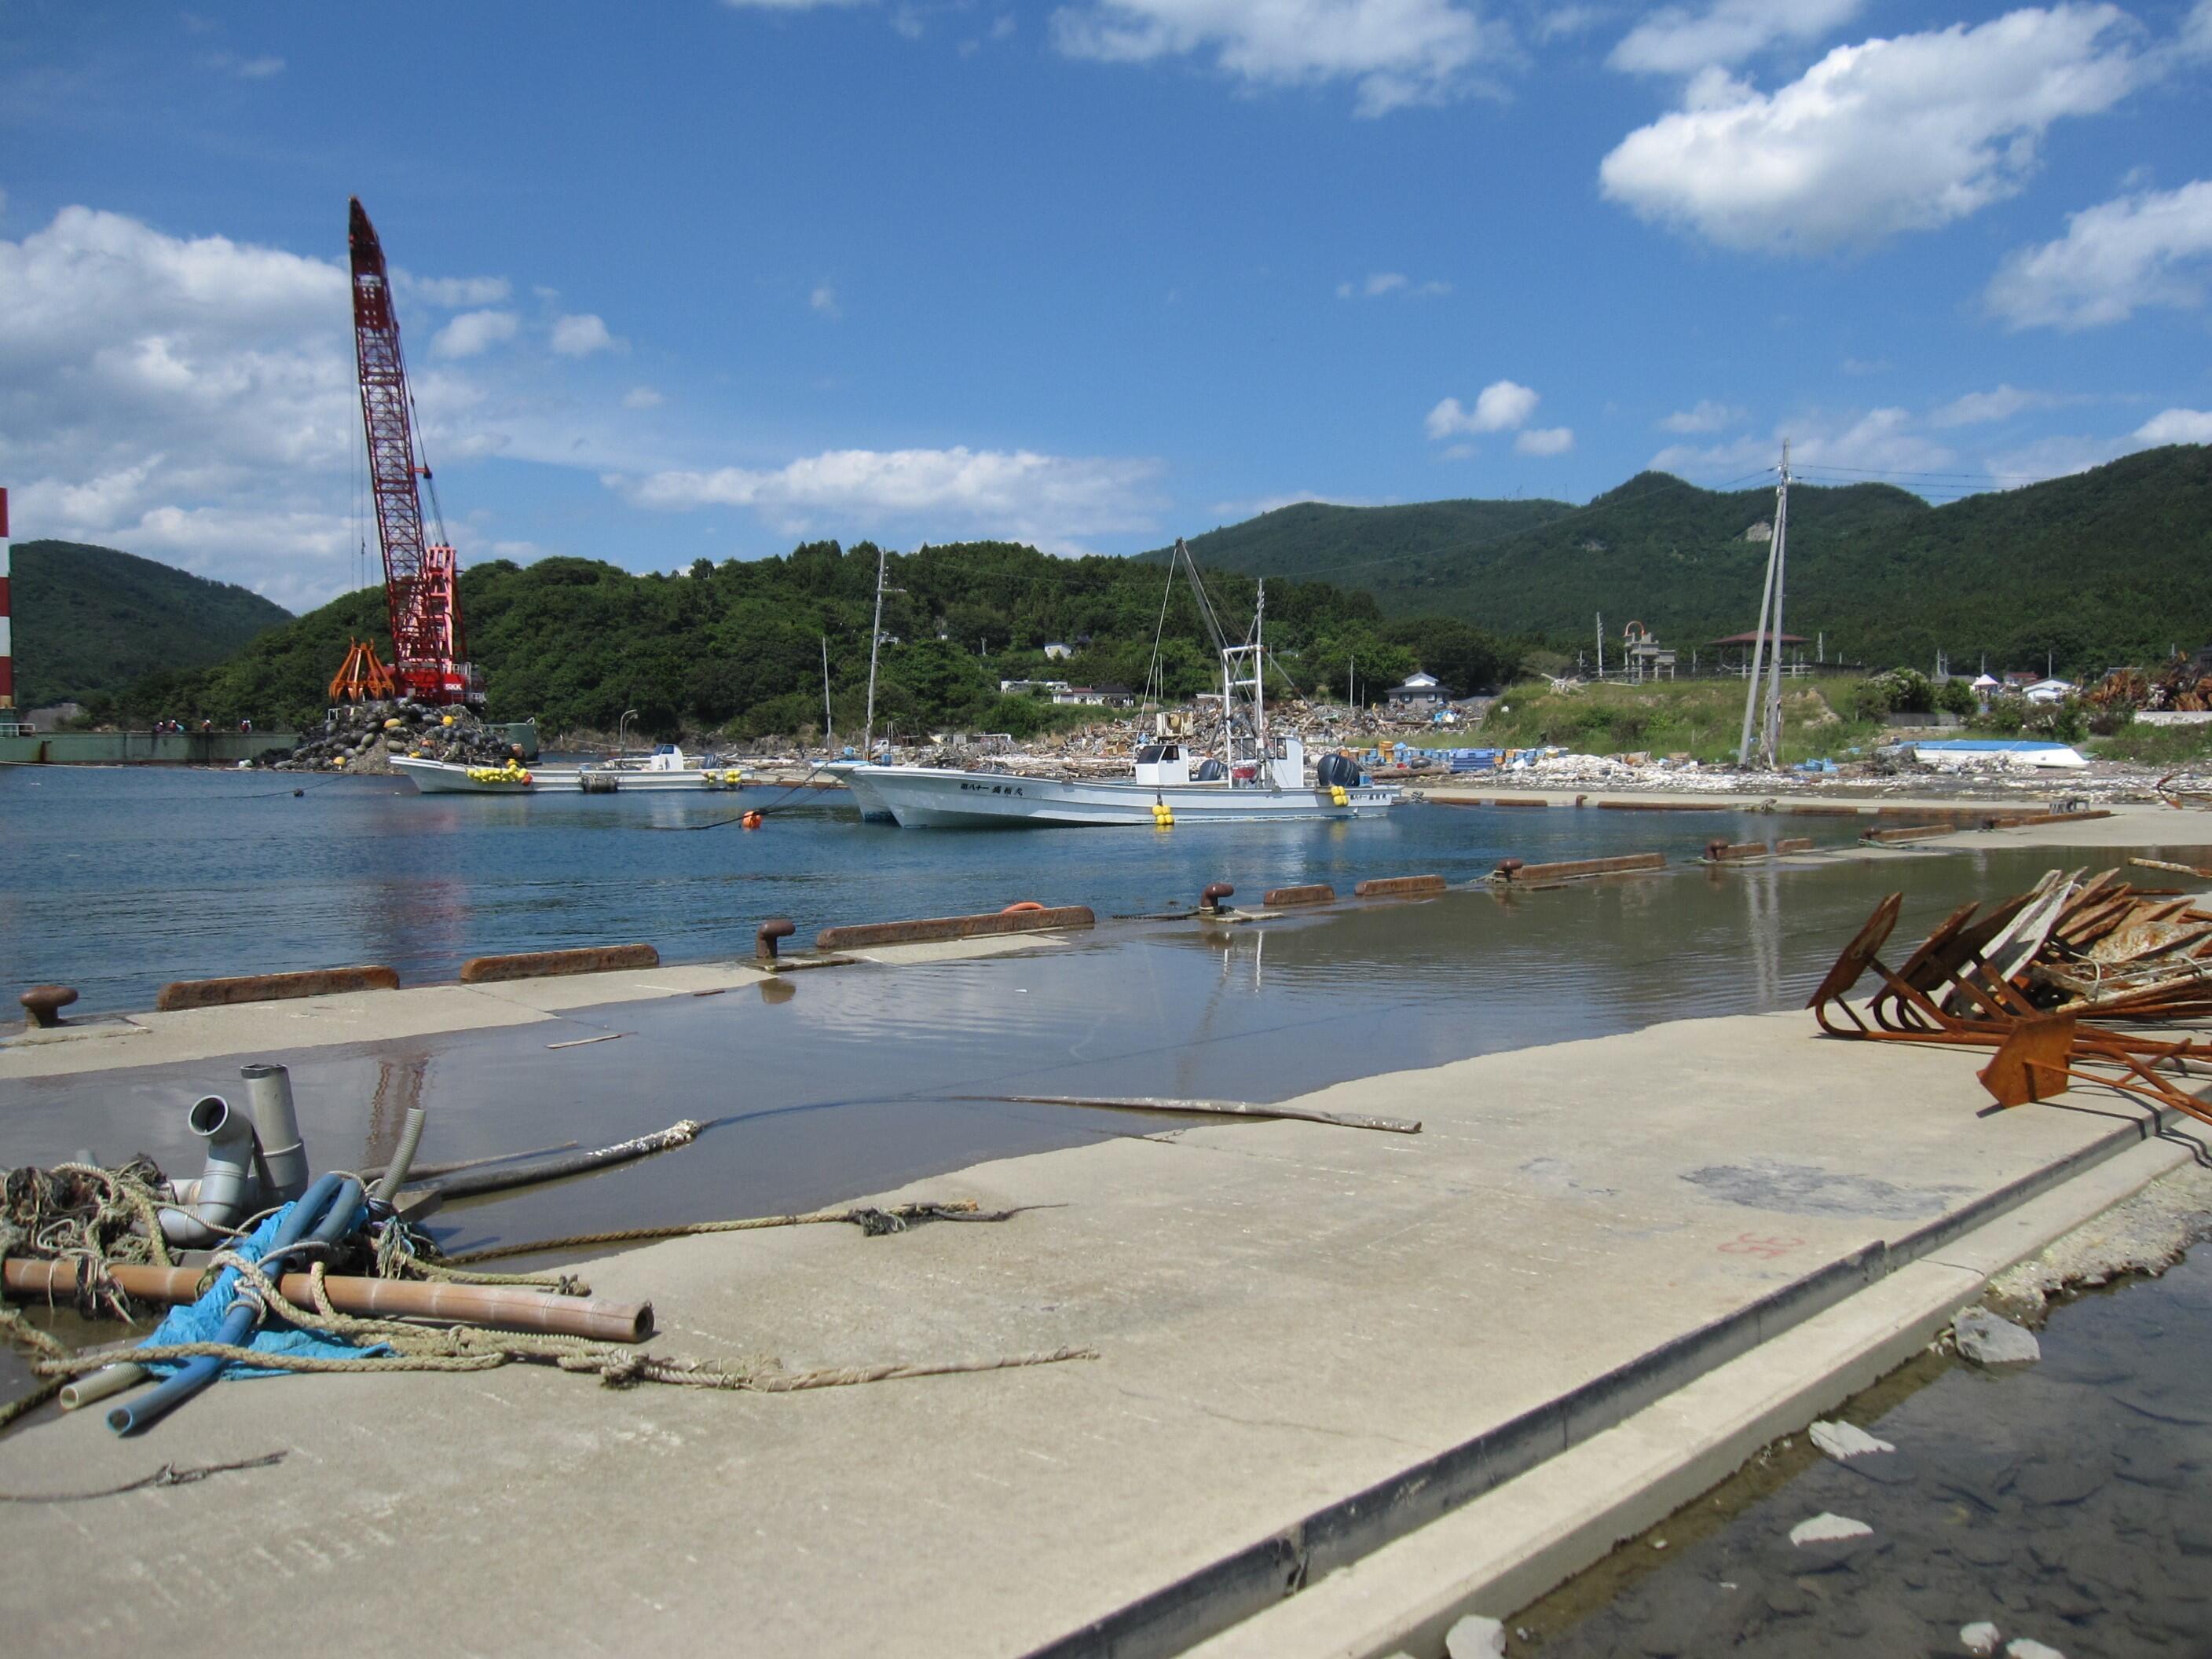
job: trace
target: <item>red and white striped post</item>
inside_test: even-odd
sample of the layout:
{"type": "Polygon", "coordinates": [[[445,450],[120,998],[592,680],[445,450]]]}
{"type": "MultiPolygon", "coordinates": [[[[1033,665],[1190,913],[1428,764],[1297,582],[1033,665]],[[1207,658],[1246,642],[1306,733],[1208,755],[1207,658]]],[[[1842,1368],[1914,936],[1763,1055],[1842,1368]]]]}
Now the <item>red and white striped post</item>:
{"type": "Polygon", "coordinates": [[[0,718],[12,714],[15,707],[10,615],[9,582],[10,570],[7,490],[0,487],[0,718]]]}

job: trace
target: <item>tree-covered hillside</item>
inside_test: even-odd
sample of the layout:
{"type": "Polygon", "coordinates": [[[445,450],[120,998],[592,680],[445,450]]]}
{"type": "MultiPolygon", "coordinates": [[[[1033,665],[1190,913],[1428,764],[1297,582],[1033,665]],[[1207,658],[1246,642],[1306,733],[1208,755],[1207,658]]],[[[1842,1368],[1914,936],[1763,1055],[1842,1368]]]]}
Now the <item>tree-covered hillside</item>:
{"type": "MultiPolygon", "coordinates": [[[[821,725],[824,640],[838,732],[857,736],[864,717],[877,548],[817,542],[777,558],[696,563],[688,573],[633,574],[604,562],[557,556],[526,567],[494,560],[463,570],[462,605],[471,657],[486,672],[493,718],[537,717],[549,732],[613,729],[628,708],[646,732],[724,729],[740,735],[803,732],[821,725]]],[[[1024,545],[975,542],[889,556],[878,725],[1033,732],[1054,715],[1033,696],[1001,696],[1000,679],[1041,678],[1142,689],[1158,635],[1168,694],[1185,697],[1215,683],[1218,667],[1185,584],[1158,566],[1120,558],[1054,559],[1024,545]],[[1048,659],[1047,643],[1068,645],[1072,656],[1048,659]]],[[[1341,691],[1353,660],[1365,699],[1424,663],[1461,691],[1490,686],[1513,671],[1514,653],[1467,624],[1435,617],[1384,622],[1372,596],[1320,583],[1268,582],[1267,641],[1280,659],[1278,688],[1341,691]]],[[[388,659],[381,590],[361,590],[269,633],[219,668],[150,678],[118,702],[115,714],[295,721],[320,718],[328,682],[353,635],[370,636],[388,659]]],[[[1255,581],[1229,575],[1209,583],[1227,625],[1241,631],[1255,601],[1255,581]]]]}
{"type": "MultiPolygon", "coordinates": [[[[1825,633],[1830,654],[1881,666],[1903,662],[1929,665],[1940,647],[1961,666],[2041,667],[2048,653],[2061,672],[2089,673],[2212,641],[2212,448],[2183,445],[2137,453],[2084,474],[1936,506],[1888,485],[1791,488],[1787,625],[1793,633],[1825,633]]],[[[1755,626],[1768,545],[1745,532],[1773,517],[1772,489],[1709,492],[1664,474],[1644,473],[1578,509],[1549,512],[1557,503],[1489,503],[1547,509],[1544,521],[1431,546],[1407,537],[1407,508],[1289,508],[1192,543],[1203,562],[1249,573],[1295,572],[1374,592],[1387,616],[1446,613],[1506,635],[1547,636],[1570,648],[1587,640],[1601,611],[1613,636],[1632,617],[1683,649],[1755,626]]]]}
{"type": "Polygon", "coordinates": [[[87,702],[115,693],[155,670],[197,667],[220,662],[263,631],[290,620],[290,613],[246,588],[209,580],[113,549],[56,540],[17,542],[12,549],[11,605],[18,706],[28,709],[66,700],[87,702]]]}

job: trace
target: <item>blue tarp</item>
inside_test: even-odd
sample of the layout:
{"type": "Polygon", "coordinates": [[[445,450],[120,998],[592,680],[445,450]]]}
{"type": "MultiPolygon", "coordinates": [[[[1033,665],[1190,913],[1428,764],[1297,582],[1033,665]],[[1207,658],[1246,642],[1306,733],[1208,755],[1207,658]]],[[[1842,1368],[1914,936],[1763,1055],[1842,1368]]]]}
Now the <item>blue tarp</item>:
{"type": "Polygon", "coordinates": [[[1916,749],[1964,752],[2025,752],[2051,750],[2069,748],[2070,744],[2050,740],[2002,739],[1972,739],[1956,738],[1912,742],[1905,745],[1916,749]]]}
{"type": "MultiPolygon", "coordinates": [[[[217,1340],[240,1277],[234,1268],[225,1267],[198,1301],[173,1307],[145,1341],[148,1346],[217,1340]]],[[[384,1344],[357,1347],[284,1325],[266,1322],[252,1333],[245,1345],[262,1352],[339,1358],[353,1358],[386,1355],[395,1352],[384,1344]]],[[[229,1242],[228,1248],[248,1261],[259,1261],[292,1206],[287,1205],[264,1219],[248,1238],[229,1242]]],[[[226,1379],[283,1374],[233,1364],[227,1364],[219,1376],[226,1379]]],[[[183,1362],[149,1362],[147,1369],[165,1377],[179,1369],[183,1362]]]]}

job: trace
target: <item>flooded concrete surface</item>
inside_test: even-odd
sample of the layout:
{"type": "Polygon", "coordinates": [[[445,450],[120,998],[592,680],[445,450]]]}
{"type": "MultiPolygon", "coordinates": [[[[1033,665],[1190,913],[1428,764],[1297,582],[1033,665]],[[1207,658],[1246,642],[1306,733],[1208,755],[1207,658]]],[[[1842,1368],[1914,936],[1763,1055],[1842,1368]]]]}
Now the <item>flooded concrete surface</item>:
{"type": "MultiPolygon", "coordinates": [[[[562,1186],[471,1201],[436,1218],[450,1245],[807,1208],[981,1160],[1133,1133],[1174,1133],[1187,1118],[956,1099],[959,1094],[1163,1095],[1271,1101],[1359,1078],[1683,1018],[1796,1007],[1882,893],[1907,892],[1900,937],[1924,928],[1964,898],[2024,889],[2051,865],[2042,851],[1994,850],[1614,879],[1533,893],[1451,892],[1431,900],[1369,904],[1241,927],[1109,927],[1024,954],[892,968],[866,965],[801,973],[763,986],[569,1011],[559,1021],[332,1048],[272,1049],[240,1056],[288,1063],[317,1167],[376,1165],[388,1158],[410,1103],[430,1110],[425,1161],[487,1157],[573,1141],[592,1147],[694,1118],[713,1126],[693,1147],[562,1186]],[[552,1047],[615,1032],[621,1040],[552,1047]]],[[[236,1061],[225,1060],[0,1082],[0,1164],[50,1164],[87,1148],[110,1162],[143,1151],[175,1174],[198,1173],[183,1112],[201,1092],[236,1092],[236,1061]]],[[[1790,1178],[1716,1161],[1716,1186],[1790,1178]]],[[[2112,863],[2125,855],[2082,854],[2081,864],[2112,863]]]]}
{"type": "Polygon", "coordinates": [[[1960,1629],[1982,1620],[2074,1659],[2212,1655],[2212,1252],[2201,1246],[2166,1274],[2092,1291],[2056,1307],[2041,1334],[2041,1363],[1988,1372],[1949,1355],[1926,1354],[1834,1413],[1896,1447],[1835,1462],[1799,1436],[1771,1449],[1743,1472],[1508,1622],[1510,1654],[1577,1659],[1617,1656],[1893,1656],[1961,1654],[1960,1629]],[[1870,1535],[1838,1543],[1792,1545],[1791,1528],[1823,1513],[1864,1522],[1870,1535]]]}

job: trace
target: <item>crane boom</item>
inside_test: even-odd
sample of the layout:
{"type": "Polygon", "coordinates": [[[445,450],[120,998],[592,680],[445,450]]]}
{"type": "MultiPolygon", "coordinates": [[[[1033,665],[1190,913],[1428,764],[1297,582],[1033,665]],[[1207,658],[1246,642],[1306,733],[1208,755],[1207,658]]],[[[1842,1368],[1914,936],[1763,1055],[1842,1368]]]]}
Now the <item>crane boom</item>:
{"type": "Polygon", "coordinates": [[[453,546],[426,536],[417,478],[429,478],[428,465],[418,465],[400,337],[383,251],[370,220],[358,198],[351,198],[349,235],[357,367],[372,490],[384,568],[398,694],[431,705],[482,704],[484,696],[482,678],[467,660],[458,588],[458,560],[453,546]]]}

